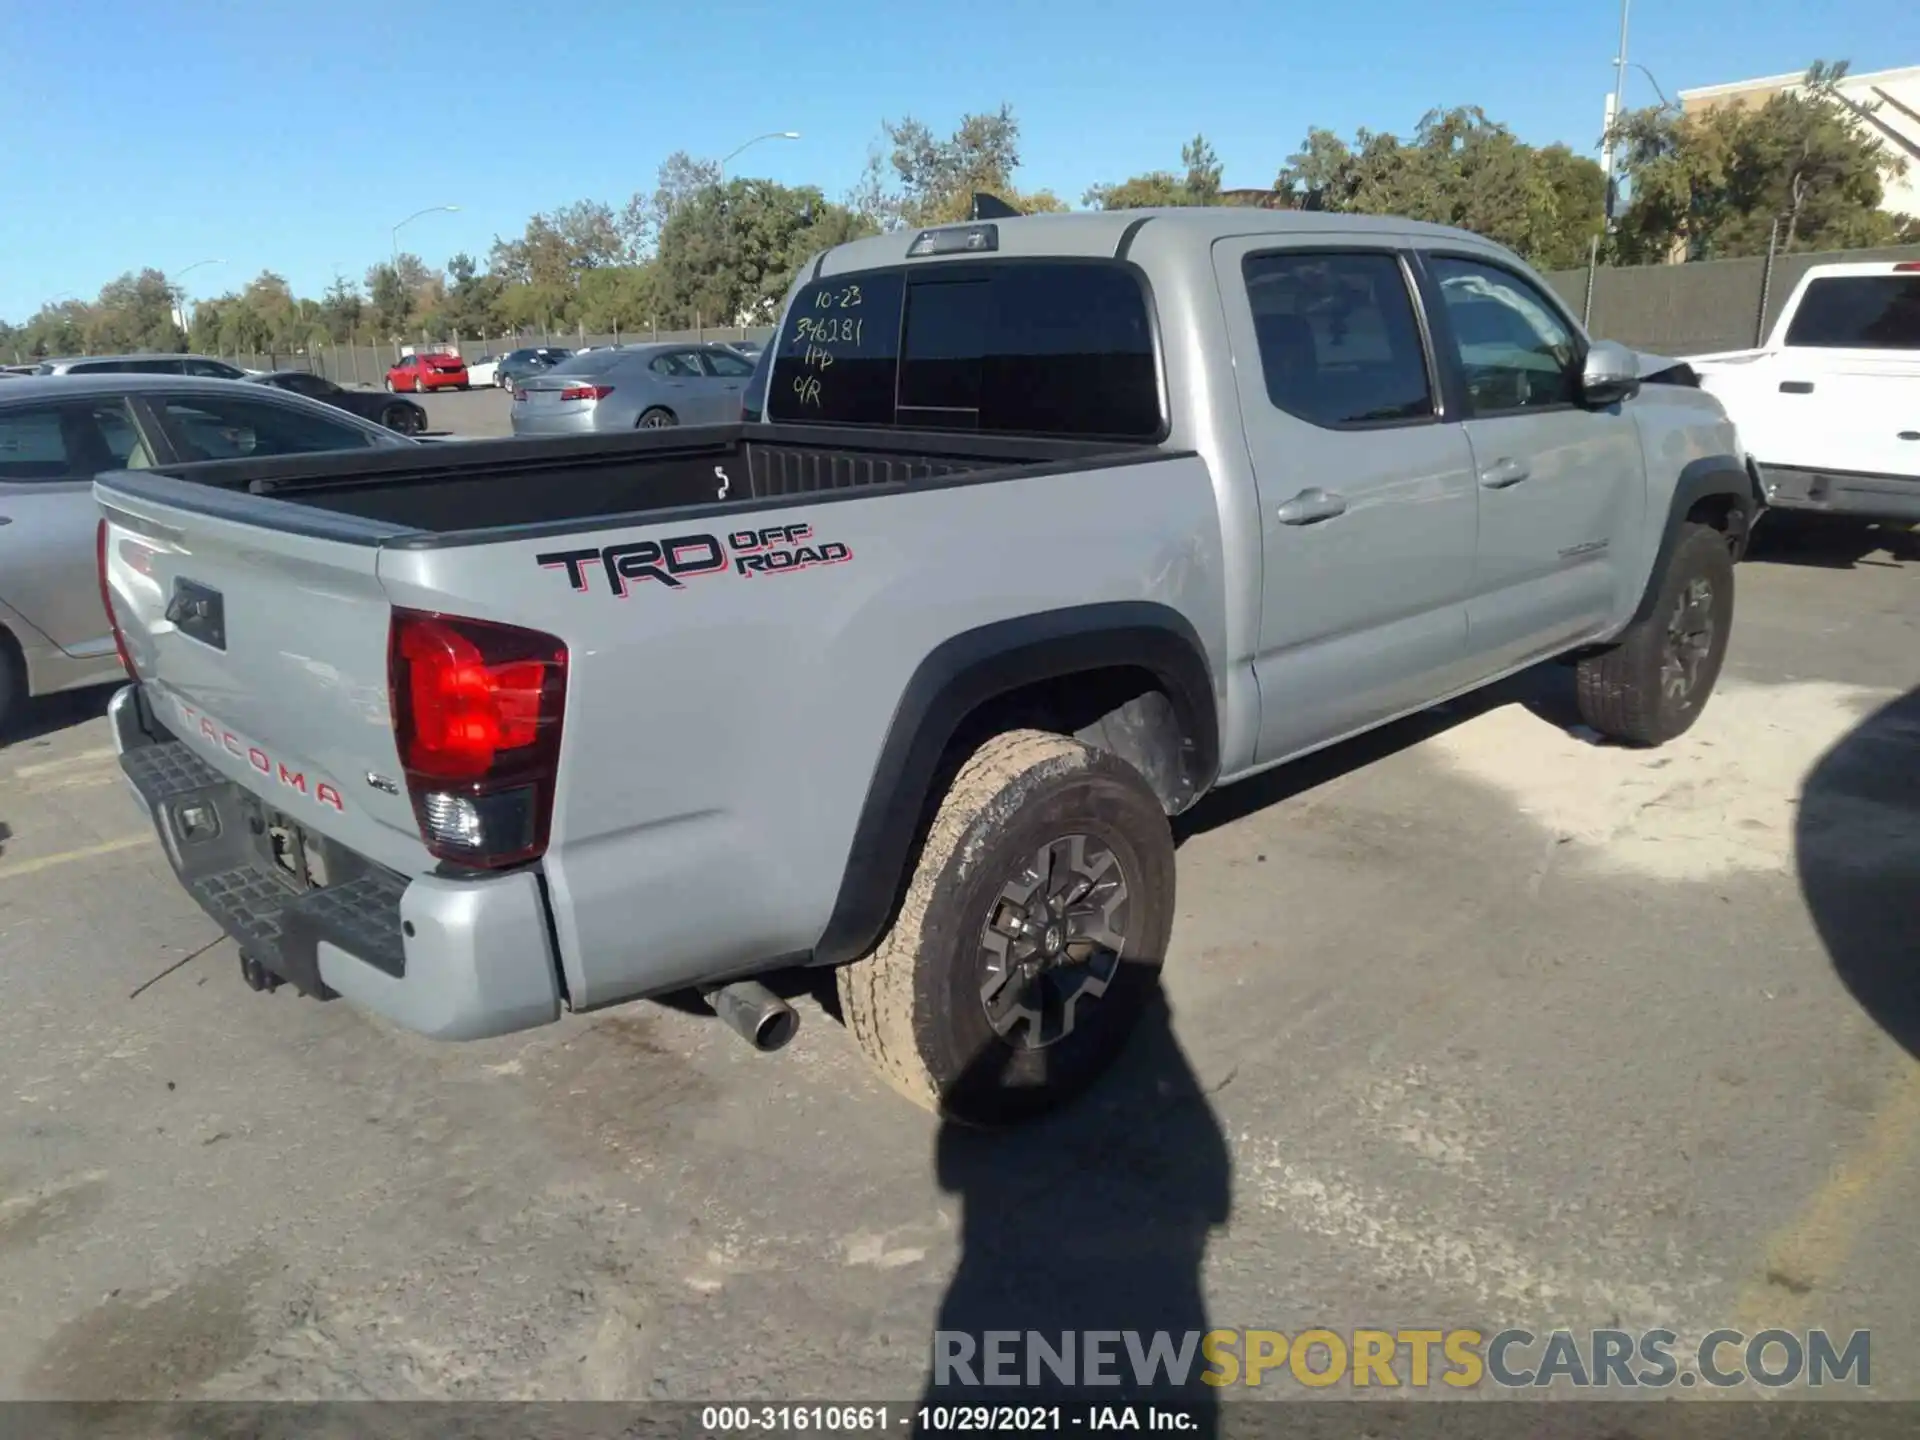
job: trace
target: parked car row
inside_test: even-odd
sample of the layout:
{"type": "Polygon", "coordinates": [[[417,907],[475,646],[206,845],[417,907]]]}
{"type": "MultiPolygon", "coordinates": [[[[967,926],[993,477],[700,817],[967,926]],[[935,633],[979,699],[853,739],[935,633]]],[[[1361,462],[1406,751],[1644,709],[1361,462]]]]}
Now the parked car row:
{"type": "Polygon", "coordinates": [[[579,353],[514,384],[510,422],[515,435],[547,435],[663,428],[677,425],[723,423],[741,418],[745,389],[755,367],[743,354],[723,344],[648,343],[579,353]]]}
{"type": "Polygon", "coordinates": [[[91,490],[94,477],[108,470],[138,470],[197,461],[254,459],[331,451],[363,451],[416,444],[389,425],[351,413],[354,392],[341,391],[331,402],[275,383],[285,374],[235,380],[123,371],[20,377],[0,388],[0,726],[29,698],[106,682],[124,674],[102,601],[95,544],[100,512],[91,490]]]}

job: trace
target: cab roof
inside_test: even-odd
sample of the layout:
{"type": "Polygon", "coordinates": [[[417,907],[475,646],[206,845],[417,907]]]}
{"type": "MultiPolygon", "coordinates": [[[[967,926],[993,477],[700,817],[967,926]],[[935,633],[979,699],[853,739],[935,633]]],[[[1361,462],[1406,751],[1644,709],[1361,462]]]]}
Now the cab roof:
{"type": "MultiPolygon", "coordinates": [[[[905,263],[910,245],[926,230],[963,230],[975,225],[993,225],[997,231],[996,255],[1110,257],[1119,253],[1123,239],[1150,227],[1157,241],[1206,245],[1227,237],[1268,235],[1283,236],[1324,234],[1406,236],[1487,246],[1485,239],[1461,229],[1394,217],[1267,209],[1239,206],[1158,208],[1042,214],[903,229],[842,244],[823,254],[817,274],[838,274],[905,263]]],[[[927,264],[949,259],[978,258],[979,252],[924,257],[927,264]]]]}

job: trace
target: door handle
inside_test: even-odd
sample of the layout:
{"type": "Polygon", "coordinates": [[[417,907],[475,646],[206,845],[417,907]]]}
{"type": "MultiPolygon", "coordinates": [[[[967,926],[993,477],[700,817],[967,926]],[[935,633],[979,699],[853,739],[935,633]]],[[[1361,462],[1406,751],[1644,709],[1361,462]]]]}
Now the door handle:
{"type": "Polygon", "coordinates": [[[13,523],[12,517],[8,516],[0,515],[0,526],[8,525],[13,523]]]}
{"type": "Polygon", "coordinates": [[[1346,512],[1347,504],[1342,496],[1315,487],[1304,490],[1277,508],[1277,517],[1282,524],[1297,526],[1309,525],[1337,517],[1346,512]]]}
{"type": "Polygon", "coordinates": [[[1524,462],[1504,456],[1479,473],[1480,485],[1489,489],[1503,489],[1530,479],[1530,467],[1524,462]]]}

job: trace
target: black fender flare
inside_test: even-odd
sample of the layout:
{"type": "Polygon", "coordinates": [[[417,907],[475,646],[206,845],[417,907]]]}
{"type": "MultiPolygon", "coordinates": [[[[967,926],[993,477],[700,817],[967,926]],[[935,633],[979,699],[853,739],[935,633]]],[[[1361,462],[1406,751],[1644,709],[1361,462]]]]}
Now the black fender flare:
{"type": "Polygon", "coordinates": [[[1150,673],[1167,693],[1184,738],[1182,788],[1188,805],[1211,786],[1219,767],[1219,733],[1214,686],[1204,647],[1193,625],[1175,609],[1152,602],[1104,602],[1037,613],[964,631],[937,646],[917,667],[902,693],[870,778],[833,911],[812,955],[815,964],[840,964],[870,952],[894,917],[921,822],[952,740],[981,706],[1033,684],[1111,668],[1139,669],[1150,673]]]}
{"type": "Polygon", "coordinates": [[[1697,458],[1682,468],[1668,503],[1667,514],[1641,596],[1630,623],[1639,624],[1653,614],[1665,572],[1687,516],[1699,502],[1710,497],[1727,496],[1734,500],[1740,533],[1750,532],[1763,503],[1755,478],[1745,463],[1736,456],[1722,454],[1697,458]]]}

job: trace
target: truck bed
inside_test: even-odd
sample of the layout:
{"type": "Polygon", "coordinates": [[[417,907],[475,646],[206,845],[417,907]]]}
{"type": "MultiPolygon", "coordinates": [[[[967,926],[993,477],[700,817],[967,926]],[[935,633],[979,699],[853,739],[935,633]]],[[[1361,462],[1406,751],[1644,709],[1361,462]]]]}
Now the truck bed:
{"type": "MultiPolygon", "coordinates": [[[[1143,445],[938,433],[911,436],[822,427],[736,424],[604,436],[484,440],[429,447],[202,462],[112,474],[109,484],[139,494],[143,476],[165,476],[221,492],[242,492],[348,516],[413,534],[405,537],[360,527],[362,541],[427,547],[496,538],[502,528],[536,534],[688,507],[728,509],[746,504],[836,491],[898,488],[972,472],[1064,466],[1118,455],[1154,453],[1143,445]]],[[[168,504],[218,511],[221,507],[211,492],[202,508],[169,485],[168,504]]]]}

